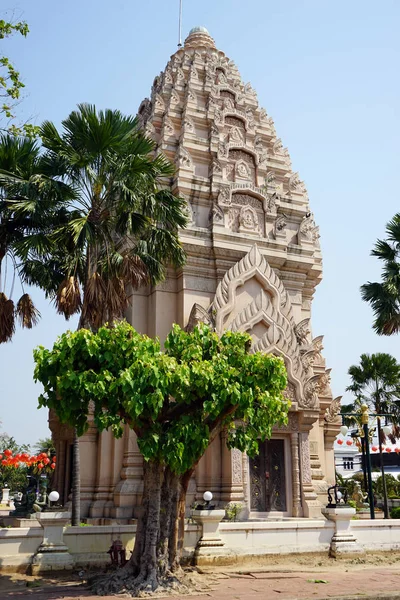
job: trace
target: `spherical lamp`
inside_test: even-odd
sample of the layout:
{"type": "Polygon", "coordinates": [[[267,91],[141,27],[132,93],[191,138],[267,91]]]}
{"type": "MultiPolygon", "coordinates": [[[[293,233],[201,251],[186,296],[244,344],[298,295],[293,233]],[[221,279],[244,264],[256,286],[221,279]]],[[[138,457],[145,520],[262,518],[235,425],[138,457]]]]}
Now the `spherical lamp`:
{"type": "Polygon", "coordinates": [[[203,497],[204,501],[209,502],[212,500],[213,496],[213,495],[210,491],[206,491],[205,493],[204,491],[203,497]]]}
{"type": "Polygon", "coordinates": [[[56,491],[51,491],[49,495],[49,500],[52,502],[56,502],[58,501],[60,496],[58,492],[56,491]]]}

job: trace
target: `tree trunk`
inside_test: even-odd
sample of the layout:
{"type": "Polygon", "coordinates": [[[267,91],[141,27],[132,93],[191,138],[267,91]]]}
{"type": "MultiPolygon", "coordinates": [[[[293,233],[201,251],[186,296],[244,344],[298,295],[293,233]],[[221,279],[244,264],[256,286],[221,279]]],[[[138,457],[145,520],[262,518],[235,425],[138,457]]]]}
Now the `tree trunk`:
{"type": "Polygon", "coordinates": [[[76,429],[74,429],[73,454],[72,488],[72,511],[71,524],[74,526],[79,526],[81,518],[80,513],[80,457],[79,438],[76,429]]]}
{"type": "Polygon", "coordinates": [[[183,543],[186,492],[192,471],[180,477],[157,462],[150,461],[144,464],[144,483],[142,511],[138,522],[134,548],[132,555],[126,566],[110,576],[95,580],[92,589],[95,593],[102,594],[127,591],[135,595],[143,591],[151,592],[160,587],[167,588],[180,582],[177,576],[180,570],[180,559],[183,543]]]}

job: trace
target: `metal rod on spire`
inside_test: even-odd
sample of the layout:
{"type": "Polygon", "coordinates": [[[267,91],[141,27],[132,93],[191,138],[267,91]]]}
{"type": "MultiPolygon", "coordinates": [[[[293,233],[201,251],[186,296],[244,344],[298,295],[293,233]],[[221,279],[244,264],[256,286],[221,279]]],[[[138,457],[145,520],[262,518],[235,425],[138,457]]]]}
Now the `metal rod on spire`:
{"type": "Polygon", "coordinates": [[[182,45],[181,32],[182,34],[182,0],[180,0],[179,5],[179,36],[178,47],[181,47],[182,45]]]}

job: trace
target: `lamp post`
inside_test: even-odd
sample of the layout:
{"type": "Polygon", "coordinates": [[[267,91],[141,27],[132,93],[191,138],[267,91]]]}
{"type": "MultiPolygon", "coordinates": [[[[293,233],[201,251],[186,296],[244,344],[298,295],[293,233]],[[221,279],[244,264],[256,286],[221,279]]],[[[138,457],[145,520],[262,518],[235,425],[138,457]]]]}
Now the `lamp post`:
{"type": "Polygon", "coordinates": [[[368,477],[368,493],[370,509],[370,513],[371,519],[375,519],[374,500],[372,485],[371,464],[370,452],[369,443],[369,422],[368,407],[365,403],[361,407],[362,412],[361,417],[361,421],[363,428],[364,432],[365,446],[366,466],[368,477]]]}
{"type": "MultiPolygon", "coordinates": [[[[361,422],[364,434],[364,439],[365,459],[368,484],[368,494],[370,509],[370,513],[371,519],[375,519],[374,500],[372,487],[371,462],[369,443],[369,419],[368,406],[362,403],[361,408],[361,422]]],[[[380,420],[383,417],[390,417],[390,415],[384,414],[374,414],[373,416],[377,418],[378,427],[378,435],[380,455],[380,460],[384,502],[384,518],[389,518],[387,491],[386,484],[383,461],[381,438],[381,430],[387,435],[390,431],[390,426],[381,427],[380,420]]],[[[342,415],[342,420],[347,416],[360,417],[360,413],[348,413],[342,415]]],[[[344,424],[340,430],[342,435],[346,435],[348,430],[348,429],[344,424]]],[[[365,469],[364,471],[364,478],[365,476],[365,469]]]]}

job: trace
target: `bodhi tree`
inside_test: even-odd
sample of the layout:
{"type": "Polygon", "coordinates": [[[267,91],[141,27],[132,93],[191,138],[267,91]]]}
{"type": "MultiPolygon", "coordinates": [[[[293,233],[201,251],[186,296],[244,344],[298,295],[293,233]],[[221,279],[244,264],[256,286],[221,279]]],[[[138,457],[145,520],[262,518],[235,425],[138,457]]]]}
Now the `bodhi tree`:
{"type": "Polygon", "coordinates": [[[290,403],[282,394],[287,382],[283,360],[275,356],[249,352],[251,337],[245,333],[225,332],[221,337],[204,325],[199,325],[190,333],[174,325],[165,342],[163,352],[159,341],[140,334],[124,321],[112,327],[103,326],[95,333],[85,329],[66,333],[59,337],[51,351],[40,347],[35,350],[35,379],[43,384],[44,392],[39,399],[39,405],[53,409],[61,420],[77,428],[81,436],[88,426],[87,414],[91,413],[99,431],[111,427],[116,436],[122,435],[122,425],[126,424],[136,433],[139,447],[144,459],[142,515],[139,519],[133,553],[126,567],[94,584],[94,591],[101,594],[125,591],[136,594],[143,590],[151,591],[178,581],[180,573],[180,557],[183,541],[186,492],[191,475],[208,446],[222,429],[226,429],[228,447],[246,451],[251,457],[258,452],[258,440],[270,437],[273,425],[286,423],[290,403]]]}

